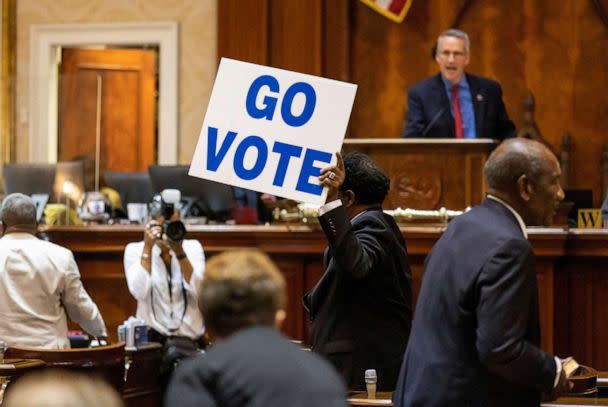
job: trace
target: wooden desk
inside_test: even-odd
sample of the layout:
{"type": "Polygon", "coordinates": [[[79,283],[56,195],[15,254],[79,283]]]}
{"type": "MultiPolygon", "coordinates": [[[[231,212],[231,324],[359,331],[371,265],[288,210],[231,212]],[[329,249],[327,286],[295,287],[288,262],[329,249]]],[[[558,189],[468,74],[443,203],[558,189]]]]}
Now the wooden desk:
{"type": "MultiPolygon", "coordinates": [[[[161,345],[157,343],[149,343],[135,350],[125,351],[125,364],[128,368],[124,375],[125,380],[124,385],[119,386],[122,390],[122,396],[127,407],[154,407],[162,405],[159,380],[161,353],[161,345]]],[[[79,372],[85,371],[89,373],[99,361],[94,362],[92,357],[88,367],[79,368],[60,360],[56,360],[49,363],[39,359],[5,359],[4,364],[0,364],[0,388],[4,383],[8,378],[8,383],[12,384],[22,376],[28,373],[48,367],[59,366],[79,372]],[[12,365],[12,367],[4,365],[12,365]]]]}
{"type": "MultiPolygon", "coordinates": [[[[581,407],[594,406],[608,406],[608,398],[600,397],[563,397],[551,402],[541,403],[541,407],[555,407],[566,406],[568,405],[581,407]]],[[[352,396],[348,400],[349,405],[353,407],[365,406],[384,407],[393,406],[390,393],[378,394],[378,398],[373,400],[367,399],[365,394],[352,396]]]]}
{"type": "Polygon", "coordinates": [[[161,344],[152,342],[142,346],[135,350],[125,350],[125,366],[129,366],[125,374],[126,378],[122,395],[127,407],[156,407],[162,405],[159,377],[161,358],[161,344]]]}
{"type": "MultiPolygon", "coordinates": [[[[608,406],[608,397],[604,396],[598,396],[596,397],[561,397],[554,401],[541,403],[541,407],[556,407],[568,405],[575,405],[580,407],[593,406],[608,406]]],[[[348,401],[349,405],[355,407],[364,406],[387,407],[392,406],[392,392],[379,392],[376,399],[367,399],[367,394],[364,392],[356,392],[349,395],[348,401]]],[[[606,373],[600,373],[605,377],[606,377],[606,373]]]]}
{"type": "Polygon", "coordinates": [[[69,370],[73,372],[89,376],[96,375],[103,379],[117,391],[120,392],[124,389],[124,363],[125,359],[124,342],[113,343],[113,344],[90,348],[58,349],[47,349],[32,347],[8,347],[4,355],[9,358],[30,359],[38,359],[44,361],[47,368],[56,368],[69,370]]]}
{"type": "Polygon", "coordinates": [[[391,400],[392,396],[392,392],[377,392],[375,399],[367,399],[367,392],[354,392],[349,395],[347,400],[350,406],[356,407],[361,406],[375,406],[379,407],[386,406],[391,406],[393,405],[391,400]]]}
{"type": "MultiPolygon", "coordinates": [[[[529,235],[537,257],[536,266],[539,294],[539,307],[543,348],[562,356],[572,355],[581,363],[602,370],[608,370],[608,276],[608,231],[593,231],[573,229],[568,232],[558,228],[542,229],[530,228],[529,235]]],[[[287,309],[288,317],[283,330],[292,338],[307,341],[307,318],[301,304],[302,295],[312,288],[323,272],[322,260],[325,238],[318,226],[286,225],[256,226],[234,226],[220,225],[188,227],[188,237],[202,242],[207,258],[225,250],[247,247],[258,248],[268,253],[278,265],[286,278],[289,296],[287,309]]],[[[135,314],[136,303],[127,289],[123,267],[123,254],[126,243],[142,240],[143,226],[94,226],[90,227],[56,226],[43,229],[50,240],[67,247],[74,252],[86,288],[100,308],[112,337],[116,339],[116,327],[130,315],[135,314]]],[[[424,259],[443,231],[443,227],[423,227],[403,226],[401,230],[407,242],[413,280],[413,294],[417,297],[422,277],[424,259]]]]}

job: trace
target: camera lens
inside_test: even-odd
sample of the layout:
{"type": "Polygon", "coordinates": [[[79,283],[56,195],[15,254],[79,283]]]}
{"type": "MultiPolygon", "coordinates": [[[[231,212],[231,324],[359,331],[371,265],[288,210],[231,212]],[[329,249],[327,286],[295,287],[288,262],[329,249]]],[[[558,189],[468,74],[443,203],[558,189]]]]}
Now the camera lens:
{"type": "Polygon", "coordinates": [[[168,238],[174,241],[180,241],[185,237],[186,231],[185,225],[181,221],[177,220],[176,221],[166,222],[164,224],[164,232],[168,238]]]}

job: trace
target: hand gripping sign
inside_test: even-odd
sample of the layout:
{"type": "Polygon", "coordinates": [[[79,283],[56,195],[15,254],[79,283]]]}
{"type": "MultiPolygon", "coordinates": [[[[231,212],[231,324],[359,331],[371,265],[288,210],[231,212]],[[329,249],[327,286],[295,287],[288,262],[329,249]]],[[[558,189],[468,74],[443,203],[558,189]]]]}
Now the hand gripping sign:
{"type": "Polygon", "coordinates": [[[317,181],[320,169],[335,161],[335,152],[340,151],[354,100],[357,85],[304,74],[222,58],[189,172],[193,176],[309,203],[324,204],[326,193],[317,181]]]}

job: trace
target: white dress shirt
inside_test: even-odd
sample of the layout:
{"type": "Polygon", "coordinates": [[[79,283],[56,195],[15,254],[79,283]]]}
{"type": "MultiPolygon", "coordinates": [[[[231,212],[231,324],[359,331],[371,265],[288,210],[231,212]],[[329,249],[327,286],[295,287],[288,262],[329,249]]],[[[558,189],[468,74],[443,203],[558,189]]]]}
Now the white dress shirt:
{"type": "Polygon", "coordinates": [[[9,347],[14,345],[52,349],[69,348],[66,313],[92,336],[107,336],[106,328],[98,308],[84,289],[80,277],[79,271],[71,251],[58,245],[39,239],[28,233],[9,233],[0,239],[0,328],[0,340],[4,340],[9,347]]]}
{"type": "Polygon", "coordinates": [[[155,245],[152,250],[150,274],[141,264],[141,257],[144,245],[144,241],[128,244],[125,249],[124,260],[124,265],[128,287],[131,293],[137,301],[137,316],[145,321],[147,325],[163,335],[170,335],[183,336],[196,339],[202,336],[204,332],[202,316],[198,308],[198,302],[196,288],[203,277],[205,262],[203,248],[198,240],[184,240],[182,244],[184,251],[192,265],[193,270],[189,281],[184,281],[178,259],[171,253],[171,297],[169,293],[169,285],[167,269],[161,257],[161,249],[155,245]],[[184,314],[184,291],[187,299],[187,306],[184,314]]]}

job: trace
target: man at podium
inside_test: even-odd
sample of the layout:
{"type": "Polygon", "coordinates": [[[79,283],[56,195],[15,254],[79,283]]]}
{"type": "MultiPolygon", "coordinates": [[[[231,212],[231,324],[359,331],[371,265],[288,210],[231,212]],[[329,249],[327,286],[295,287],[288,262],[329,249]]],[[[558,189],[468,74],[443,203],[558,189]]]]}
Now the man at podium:
{"type": "Polygon", "coordinates": [[[506,111],[502,98],[501,86],[495,81],[465,73],[464,69],[468,65],[470,44],[468,35],[460,30],[450,29],[440,34],[437,40],[434,56],[441,73],[415,84],[411,87],[408,94],[408,109],[403,137],[464,138],[487,138],[501,140],[515,136],[515,128],[506,111]]]}

